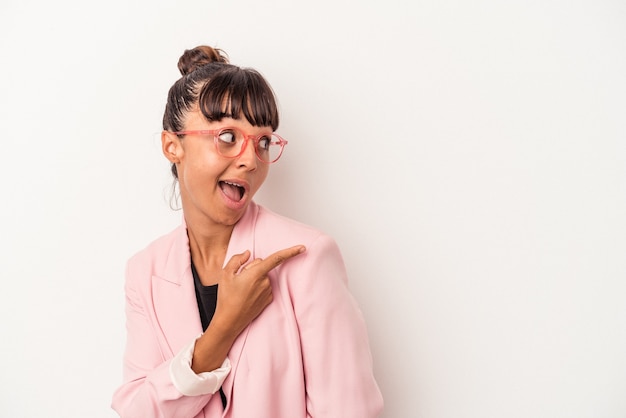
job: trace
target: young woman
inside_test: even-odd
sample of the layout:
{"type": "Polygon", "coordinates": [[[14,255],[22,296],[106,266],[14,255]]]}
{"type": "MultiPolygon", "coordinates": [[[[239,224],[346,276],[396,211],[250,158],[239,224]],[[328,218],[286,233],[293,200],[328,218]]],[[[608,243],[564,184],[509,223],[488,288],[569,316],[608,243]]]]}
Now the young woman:
{"type": "Polygon", "coordinates": [[[287,142],[275,133],[279,120],[274,94],[262,76],[254,70],[231,65],[222,50],[201,46],[185,51],[178,64],[182,76],[170,89],[163,120],[162,149],[179,184],[184,223],[131,258],[127,265],[125,290],[126,294],[127,338],[122,384],[114,394],[112,406],[121,417],[178,417],[287,418],[310,417],[365,418],[378,416],[382,409],[382,398],[374,378],[366,327],[358,307],[348,289],[346,273],[340,251],[332,238],[315,229],[282,217],[254,203],[253,197],[266,178],[270,165],[278,160],[287,142]]]}

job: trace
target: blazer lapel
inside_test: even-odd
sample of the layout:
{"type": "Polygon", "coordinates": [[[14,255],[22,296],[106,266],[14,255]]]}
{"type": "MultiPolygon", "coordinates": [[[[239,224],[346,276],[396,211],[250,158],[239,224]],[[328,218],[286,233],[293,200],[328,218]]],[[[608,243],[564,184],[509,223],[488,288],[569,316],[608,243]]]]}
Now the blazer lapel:
{"type": "MultiPolygon", "coordinates": [[[[251,253],[248,261],[255,260],[255,227],[258,211],[258,207],[253,201],[243,216],[235,226],[232,233],[224,264],[224,266],[233,255],[242,253],[247,250],[251,253]]],[[[231,396],[234,379],[237,373],[241,355],[245,345],[250,326],[248,326],[239,336],[235,341],[228,355],[231,365],[231,371],[225,380],[222,387],[230,403],[231,396]]]]}
{"type": "Polygon", "coordinates": [[[203,332],[198,309],[190,263],[190,254],[186,226],[184,222],[174,233],[173,241],[162,270],[155,268],[155,273],[152,278],[152,287],[154,308],[157,321],[161,329],[164,340],[164,344],[169,351],[167,355],[172,357],[203,332]]]}

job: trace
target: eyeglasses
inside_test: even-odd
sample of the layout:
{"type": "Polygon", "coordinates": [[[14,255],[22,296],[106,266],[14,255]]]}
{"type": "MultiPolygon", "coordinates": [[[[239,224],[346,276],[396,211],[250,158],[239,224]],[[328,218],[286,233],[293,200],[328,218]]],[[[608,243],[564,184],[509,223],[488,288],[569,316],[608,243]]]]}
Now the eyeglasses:
{"type": "Polygon", "coordinates": [[[284,147],[288,142],[275,133],[256,136],[246,134],[238,128],[231,127],[227,127],[216,130],[190,130],[173,132],[167,131],[177,135],[190,135],[213,136],[216,149],[219,155],[228,158],[236,158],[242,155],[246,148],[248,141],[251,140],[254,145],[255,152],[260,161],[271,164],[277,161],[280,157],[283,151],[284,147]]]}

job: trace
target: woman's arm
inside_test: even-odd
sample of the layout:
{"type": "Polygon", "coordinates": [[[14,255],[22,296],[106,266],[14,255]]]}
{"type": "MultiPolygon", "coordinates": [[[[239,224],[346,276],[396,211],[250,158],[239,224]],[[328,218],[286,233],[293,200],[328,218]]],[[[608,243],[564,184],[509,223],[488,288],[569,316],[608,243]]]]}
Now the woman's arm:
{"type": "Polygon", "coordinates": [[[307,398],[307,412],[309,417],[340,418],[375,418],[382,412],[383,400],[373,375],[372,360],[366,327],[361,312],[348,288],[344,263],[338,247],[332,238],[322,234],[313,244],[309,244],[306,256],[297,263],[290,264],[289,281],[300,334],[305,374],[307,398]]]}

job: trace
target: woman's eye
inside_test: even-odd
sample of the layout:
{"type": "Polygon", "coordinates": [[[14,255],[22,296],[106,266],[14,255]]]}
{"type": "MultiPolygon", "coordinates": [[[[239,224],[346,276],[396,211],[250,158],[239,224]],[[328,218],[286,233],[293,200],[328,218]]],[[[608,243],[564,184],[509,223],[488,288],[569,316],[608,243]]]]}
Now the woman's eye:
{"type": "Polygon", "coordinates": [[[259,139],[258,144],[258,148],[261,150],[268,150],[271,144],[271,138],[267,137],[263,137],[259,139]]]}
{"type": "Polygon", "coordinates": [[[218,138],[222,143],[229,144],[234,144],[236,141],[236,137],[234,132],[230,131],[223,131],[218,134],[218,138]]]}

